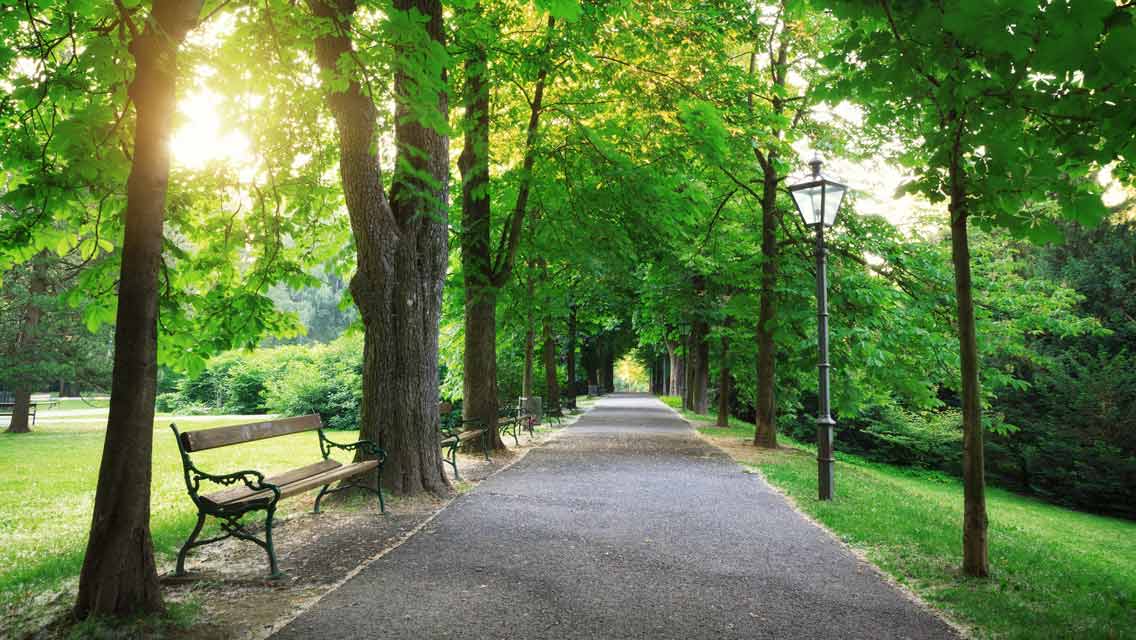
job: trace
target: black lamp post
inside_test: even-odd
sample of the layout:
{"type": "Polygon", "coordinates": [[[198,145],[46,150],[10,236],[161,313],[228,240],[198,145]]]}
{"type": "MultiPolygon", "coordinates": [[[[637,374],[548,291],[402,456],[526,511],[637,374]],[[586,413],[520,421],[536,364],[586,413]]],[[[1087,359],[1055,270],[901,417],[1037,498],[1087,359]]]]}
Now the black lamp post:
{"type": "Polygon", "coordinates": [[[816,284],[818,328],[818,412],[816,422],[817,427],[818,493],[820,500],[831,500],[833,495],[833,435],[835,422],[830,414],[828,344],[828,329],[826,251],[824,240],[824,229],[833,225],[842,199],[848,187],[821,174],[821,160],[816,156],[809,164],[812,170],[811,178],[806,182],[788,187],[793,199],[806,225],[815,229],[816,284]]]}

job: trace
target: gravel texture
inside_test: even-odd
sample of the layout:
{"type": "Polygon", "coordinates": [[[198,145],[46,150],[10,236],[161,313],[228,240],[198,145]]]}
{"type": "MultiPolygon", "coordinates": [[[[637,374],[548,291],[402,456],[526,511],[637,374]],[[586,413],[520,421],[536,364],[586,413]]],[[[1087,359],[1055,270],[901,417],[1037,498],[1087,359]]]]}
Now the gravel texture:
{"type": "Polygon", "coordinates": [[[614,394],[555,439],[459,499],[404,545],[372,564],[277,633],[273,638],[591,638],[866,638],[957,638],[946,624],[895,589],[823,531],[808,522],[764,482],[697,437],[683,421],[652,396],[614,394]]]}

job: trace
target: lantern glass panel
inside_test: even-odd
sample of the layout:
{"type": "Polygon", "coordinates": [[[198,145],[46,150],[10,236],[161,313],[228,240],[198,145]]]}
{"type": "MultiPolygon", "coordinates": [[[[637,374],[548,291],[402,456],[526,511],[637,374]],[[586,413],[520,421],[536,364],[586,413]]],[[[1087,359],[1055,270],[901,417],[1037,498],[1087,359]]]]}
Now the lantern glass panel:
{"type": "Polygon", "coordinates": [[[842,200],[847,190],[845,186],[822,177],[819,181],[799,188],[795,187],[790,189],[793,199],[807,227],[823,223],[827,228],[833,225],[842,200]]]}

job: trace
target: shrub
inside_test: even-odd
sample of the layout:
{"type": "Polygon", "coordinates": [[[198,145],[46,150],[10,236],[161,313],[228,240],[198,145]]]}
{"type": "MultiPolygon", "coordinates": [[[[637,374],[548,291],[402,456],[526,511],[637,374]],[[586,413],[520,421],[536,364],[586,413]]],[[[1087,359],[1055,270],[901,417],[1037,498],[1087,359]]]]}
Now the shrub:
{"type": "Polygon", "coordinates": [[[157,411],[191,415],[207,413],[245,414],[274,413],[289,415],[319,413],[328,427],[339,429],[357,428],[361,398],[362,336],[352,334],[344,336],[326,345],[296,345],[227,352],[212,359],[203,371],[195,376],[178,378],[175,391],[160,394],[156,400],[157,411]]]}
{"type": "Polygon", "coordinates": [[[308,347],[305,356],[289,359],[279,372],[265,381],[264,401],[269,410],[275,413],[294,415],[319,413],[327,427],[335,429],[353,429],[358,427],[362,390],[362,337],[350,334],[327,345],[308,347]]]}

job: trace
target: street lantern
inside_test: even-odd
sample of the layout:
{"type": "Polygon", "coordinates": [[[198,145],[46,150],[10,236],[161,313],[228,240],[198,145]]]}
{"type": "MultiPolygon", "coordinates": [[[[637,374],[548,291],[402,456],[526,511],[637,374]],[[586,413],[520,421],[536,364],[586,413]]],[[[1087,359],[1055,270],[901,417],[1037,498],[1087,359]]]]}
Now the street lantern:
{"type": "Polygon", "coordinates": [[[788,187],[805,225],[815,229],[816,284],[818,329],[818,409],[816,422],[817,428],[818,492],[819,500],[831,500],[833,495],[833,435],[835,423],[830,413],[828,343],[828,328],[826,250],[824,240],[824,229],[833,225],[842,200],[848,187],[821,174],[821,160],[817,156],[809,163],[813,173],[806,182],[788,187]]]}
{"type": "Polygon", "coordinates": [[[806,226],[815,227],[823,223],[823,227],[830,227],[834,224],[838,209],[847,190],[847,186],[832,180],[821,173],[821,160],[817,156],[809,163],[812,170],[811,179],[807,182],[789,187],[789,190],[806,226]]]}

